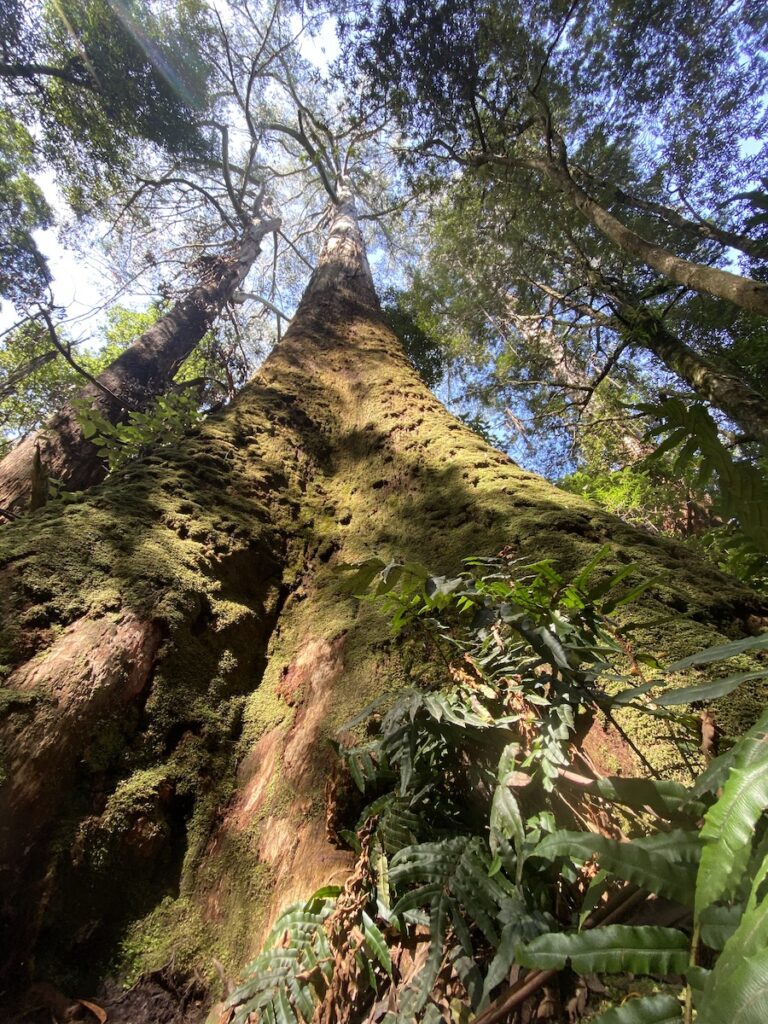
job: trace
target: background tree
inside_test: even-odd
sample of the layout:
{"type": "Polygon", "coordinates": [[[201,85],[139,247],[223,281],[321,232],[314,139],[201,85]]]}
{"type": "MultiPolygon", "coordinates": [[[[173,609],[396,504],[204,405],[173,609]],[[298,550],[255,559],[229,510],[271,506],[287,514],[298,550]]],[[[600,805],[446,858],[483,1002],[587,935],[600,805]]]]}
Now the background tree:
{"type": "MultiPolygon", "coordinates": [[[[740,157],[737,146],[759,135],[762,112],[754,87],[762,65],[758,52],[762,21],[750,6],[689,28],[686,46],[675,66],[676,88],[668,90],[670,68],[662,69],[661,38],[667,46],[687,16],[684,3],[663,24],[654,16],[633,20],[620,5],[591,8],[520,4],[503,12],[490,3],[470,12],[461,4],[447,4],[432,13],[408,3],[383,6],[374,20],[359,19],[355,58],[416,137],[408,150],[412,164],[436,172],[446,163],[465,167],[459,192],[475,188],[479,204],[488,200],[495,209],[496,225],[506,224],[505,247],[515,238],[514,267],[524,266],[530,241],[546,248],[548,286],[570,297],[577,282],[584,298],[606,302],[626,326],[681,302],[677,286],[715,293],[731,301],[762,293],[763,284],[709,264],[727,261],[726,247],[736,244],[756,256],[762,244],[741,232],[727,231],[690,211],[692,201],[709,210],[722,209],[722,190],[754,180],[761,156],[740,157]],[[641,84],[637,75],[620,76],[629,52],[647,45],[649,54],[641,84]],[[707,127],[694,98],[699,88],[711,89],[717,128],[707,127]],[[730,140],[711,161],[713,133],[728,131],[730,140]],[[693,156],[693,137],[700,129],[704,141],[693,156]],[[662,140],[658,145],[649,141],[649,124],[662,140]],[[527,206],[527,223],[511,224],[527,206]],[[543,207],[548,212],[536,226],[532,222],[543,207]],[[719,191],[710,189],[715,166],[719,191]],[[699,174],[695,199],[689,192],[699,174]],[[696,50],[695,70],[688,49],[696,50]]],[[[690,385],[711,391],[733,418],[754,406],[757,420],[766,415],[747,384],[735,397],[729,384],[665,333],[639,329],[635,344],[645,340],[673,372],[684,373],[690,385]]]]}
{"type": "MultiPolygon", "coordinates": [[[[200,57],[199,38],[207,32],[205,8],[193,3],[157,10],[141,4],[111,4],[94,0],[47,4],[36,11],[13,0],[5,0],[0,8],[0,95],[3,101],[4,137],[23,138],[25,130],[33,130],[37,140],[34,147],[27,141],[26,164],[33,160],[35,169],[54,168],[68,204],[79,214],[95,212],[110,183],[125,177],[139,146],[149,144],[180,156],[202,155],[207,143],[196,124],[207,99],[209,69],[200,57]]],[[[26,295],[38,298],[48,279],[44,264],[31,239],[30,230],[50,224],[50,208],[28,191],[26,220],[15,220],[16,235],[6,238],[8,262],[16,252],[21,266],[5,271],[13,280],[12,293],[3,286],[3,296],[20,301],[26,295]],[[24,270],[24,260],[34,259],[37,278],[34,285],[24,270]]],[[[1,198],[3,206],[15,202],[8,178],[1,198]]]]}

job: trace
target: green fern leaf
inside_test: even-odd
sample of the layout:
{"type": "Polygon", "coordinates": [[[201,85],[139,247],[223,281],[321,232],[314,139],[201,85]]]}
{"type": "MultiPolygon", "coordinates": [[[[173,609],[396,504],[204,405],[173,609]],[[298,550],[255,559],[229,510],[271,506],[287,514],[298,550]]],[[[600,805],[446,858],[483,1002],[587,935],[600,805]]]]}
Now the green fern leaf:
{"type": "Polygon", "coordinates": [[[492,990],[505,979],[515,958],[516,949],[524,937],[521,933],[521,929],[517,923],[512,923],[504,926],[498,948],[490,965],[484,981],[480,1007],[486,1006],[492,990]]]}
{"type": "Polygon", "coordinates": [[[302,1018],[306,1021],[311,1021],[315,1011],[315,1003],[309,985],[298,981],[294,974],[288,977],[288,984],[292,1001],[302,1018]]]}
{"type": "Polygon", "coordinates": [[[694,799],[690,790],[677,781],[610,776],[596,779],[586,790],[610,802],[622,804],[635,810],[646,805],[668,821],[684,820],[698,820],[703,816],[705,809],[704,805],[694,799]]]}
{"type": "Polygon", "coordinates": [[[385,938],[377,926],[367,913],[363,910],[362,914],[363,928],[365,940],[368,946],[387,974],[392,977],[392,966],[391,959],[385,938]]]}
{"type": "Polygon", "coordinates": [[[730,772],[738,756],[746,759],[755,756],[759,756],[768,740],[768,712],[765,712],[740,740],[738,744],[731,748],[711,762],[694,784],[692,791],[695,796],[702,796],[706,794],[716,792],[724,786],[730,772]]]}
{"type": "Polygon", "coordinates": [[[585,861],[597,854],[602,869],[651,891],[685,903],[693,901],[694,872],[691,867],[699,853],[697,833],[677,830],[670,833],[664,833],[623,843],[595,834],[569,831],[558,831],[544,838],[530,855],[551,860],[558,857],[568,857],[585,861]]]}
{"type": "Polygon", "coordinates": [[[333,908],[339,887],[327,887],[318,891],[304,904],[294,904],[286,908],[276,921],[265,942],[265,948],[245,972],[245,981],[230,997],[228,1006],[237,1009],[235,1020],[242,1023],[253,1013],[259,1012],[264,1021],[273,1021],[277,1024],[295,1024],[300,1013],[302,1020],[309,1021],[314,1014],[314,1004],[319,997],[310,984],[299,982],[299,976],[311,972],[319,966],[327,981],[332,970],[330,950],[323,923],[333,908]]]}
{"type": "Polygon", "coordinates": [[[468,955],[462,946],[455,946],[448,954],[448,958],[462,983],[469,997],[470,1006],[476,1010],[480,1005],[483,989],[483,978],[472,955],[468,955]]]}
{"type": "Polygon", "coordinates": [[[500,759],[497,776],[499,784],[495,790],[492,802],[490,818],[490,849],[496,855],[499,846],[498,837],[500,836],[513,841],[516,858],[516,881],[519,885],[522,874],[524,859],[525,827],[517,800],[507,783],[507,778],[515,766],[517,752],[519,748],[517,744],[510,744],[505,748],[500,759]]]}
{"type": "Polygon", "coordinates": [[[433,906],[441,899],[448,898],[465,912],[479,927],[493,946],[498,944],[499,939],[497,922],[501,908],[509,897],[509,882],[500,873],[490,876],[491,859],[486,845],[480,837],[460,836],[437,843],[425,843],[402,850],[393,857],[390,867],[390,885],[399,890],[416,883],[421,883],[417,890],[404,892],[393,909],[393,915],[421,906],[433,906]]]}
{"type": "MultiPolygon", "coordinates": [[[[768,900],[764,893],[765,882],[768,877],[768,857],[765,857],[754,877],[746,907],[735,931],[726,941],[715,967],[709,974],[701,998],[697,1004],[704,1018],[712,1023],[716,1018],[710,1015],[716,1011],[720,1012],[728,1003],[735,1004],[742,998],[741,987],[749,991],[756,1007],[765,1008],[768,977],[768,962],[765,958],[768,950],[768,900]]],[[[750,1004],[743,1004],[744,1021],[757,1021],[757,1017],[751,1016],[750,1004]]],[[[724,1019],[742,1020],[741,1016],[734,1015],[724,1019]]]]}
{"type": "Polygon", "coordinates": [[[297,1017],[292,1008],[285,992],[285,989],[281,987],[277,991],[276,996],[272,1004],[277,1022],[277,1024],[296,1024],[297,1017]]]}
{"type": "Polygon", "coordinates": [[[443,948],[450,916],[450,909],[448,897],[444,895],[436,900],[430,916],[429,933],[429,951],[427,959],[423,967],[402,991],[399,1000],[399,1020],[404,1022],[412,1020],[423,1008],[436,981],[443,960],[443,948]]]}
{"type": "Polygon", "coordinates": [[[620,1006],[613,1008],[593,1019],[593,1024],[678,1024],[682,1019],[682,1008],[678,1000],[669,995],[656,995],[629,1000],[620,1006]]]}
{"type": "Polygon", "coordinates": [[[728,643],[707,648],[667,666],[666,672],[678,672],[694,666],[698,666],[728,659],[754,649],[762,647],[768,647],[768,631],[759,635],[748,637],[728,643]]]}
{"type": "Polygon", "coordinates": [[[688,961],[688,938],[684,933],[675,929],[651,926],[641,927],[621,925],[611,925],[575,934],[553,933],[545,935],[517,948],[516,961],[520,966],[550,970],[561,970],[569,963],[577,974],[586,974],[601,972],[610,973],[667,974],[684,972],[688,961]]]}
{"type": "MultiPolygon", "coordinates": [[[[726,977],[718,978],[719,984],[707,988],[697,1018],[698,1024],[721,1024],[725,1021],[733,1021],[739,1024],[764,1024],[768,1017],[768,947],[740,962],[726,977]]],[[[716,966],[713,976],[718,971],[716,966]]]]}
{"type": "Polygon", "coordinates": [[[737,928],[744,915],[745,910],[744,903],[733,906],[725,906],[713,905],[705,908],[700,917],[701,933],[701,941],[712,950],[722,950],[737,928]]]}
{"type": "Polygon", "coordinates": [[[731,894],[742,877],[749,861],[755,825],[768,804],[768,735],[764,729],[768,724],[768,715],[764,715],[760,724],[764,727],[756,733],[754,729],[739,743],[733,767],[725,783],[721,797],[706,814],[701,834],[704,845],[696,884],[695,911],[698,916],[705,907],[731,894]]]}
{"type": "Polygon", "coordinates": [[[374,805],[367,813],[379,813],[377,832],[387,853],[394,854],[405,847],[415,844],[423,826],[423,821],[417,814],[410,809],[410,800],[394,794],[388,794],[376,810],[374,805]]]}
{"type": "Polygon", "coordinates": [[[664,691],[655,698],[655,702],[662,706],[674,706],[701,701],[710,701],[726,695],[744,683],[767,677],[768,669],[742,673],[701,684],[664,691]]]}

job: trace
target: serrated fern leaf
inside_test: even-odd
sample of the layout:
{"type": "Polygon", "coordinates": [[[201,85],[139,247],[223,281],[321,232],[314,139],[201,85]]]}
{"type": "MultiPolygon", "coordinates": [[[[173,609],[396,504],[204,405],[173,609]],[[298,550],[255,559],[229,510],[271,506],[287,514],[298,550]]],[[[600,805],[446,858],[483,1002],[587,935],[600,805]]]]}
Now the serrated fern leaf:
{"type": "Polygon", "coordinates": [[[423,820],[410,808],[410,798],[388,793],[387,796],[366,811],[366,815],[376,813],[379,817],[377,828],[377,833],[386,852],[391,855],[408,846],[415,844],[423,828],[423,820]]]}
{"type": "Polygon", "coordinates": [[[508,892],[496,876],[489,877],[490,859],[485,843],[478,837],[462,836],[436,843],[425,843],[400,851],[392,860],[390,868],[390,885],[399,890],[419,882],[422,886],[414,892],[404,892],[393,909],[393,915],[421,904],[415,900],[429,900],[432,906],[445,892],[474,920],[494,946],[498,943],[498,928],[496,922],[501,906],[507,898],[508,892]]]}
{"type": "Polygon", "coordinates": [[[737,757],[741,758],[744,764],[749,757],[759,754],[768,738],[768,712],[765,712],[760,718],[739,741],[739,743],[713,760],[695,782],[691,792],[697,797],[714,792],[723,787],[734,764],[737,757]]]}
{"type": "Polygon", "coordinates": [[[694,870],[691,865],[695,862],[699,850],[697,833],[677,831],[623,843],[596,834],[563,830],[545,837],[530,854],[550,860],[559,857],[569,857],[586,861],[596,854],[602,869],[651,891],[682,902],[692,902],[694,887],[694,870]]]}
{"type": "Polygon", "coordinates": [[[399,1021],[411,1021],[424,1006],[439,974],[443,956],[443,949],[448,925],[450,921],[450,907],[448,898],[443,896],[434,903],[430,916],[429,935],[429,949],[427,959],[423,967],[402,991],[399,1000],[399,1021]]]}
{"type": "Polygon", "coordinates": [[[379,962],[387,974],[391,977],[392,973],[392,964],[390,955],[385,938],[377,926],[368,914],[364,910],[362,913],[363,931],[366,944],[370,950],[379,962]]]}
{"type": "MultiPolygon", "coordinates": [[[[708,977],[701,1000],[702,1012],[712,1006],[721,1008],[735,997],[732,979],[737,976],[755,992],[758,1004],[760,1006],[768,972],[768,965],[763,959],[768,949],[768,902],[763,891],[768,873],[768,857],[766,857],[754,877],[748,901],[736,928],[724,944],[720,958],[708,977]],[[751,969],[745,973],[741,968],[750,963],[751,969]]],[[[709,908],[702,917],[704,921],[713,908],[709,908]]],[[[720,917],[727,908],[718,908],[720,917]]],[[[702,935],[706,933],[706,926],[702,922],[702,935]]],[[[734,1015],[733,1020],[742,1020],[734,1015]]]]}
{"type": "Polygon", "coordinates": [[[281,987],[277,991],[276,996],[272,1004],[278,1024],[296,1024],[297,1017],[293,1010],[286,994],[285,989],[281,987]]]}
{"type": "Polygon", "coordinates": [[[263,1021],[273,1021],[277,1024],[295,1024],[300,1019],[308,1022],[313,1016],[316,1002],[320,995],[307,979],[314,973],[322,989],[330,974],[330,948],[323,924],[333,908],[338,888],[328,887],[314,894],[308,902],[290,905],[278,918],[265,941],[265,948],[245,972],[245,981],[230,997],[228,1006],[237,1009],[235,1020],[244,1021],[252,1014],[260,1013],[263,1021]]]}
{"type": "Polygon", "coordinates": [[[697,1018],[698,1024],[721,1024],[725,1021],[733,1021],[739,1024],[764,1024],[768,1017],[768,946],[741,961],[732,971],[719,977],[716,984],[706,987],[697,1018]]]}
{"type": "Polygon", "coordinates": [[[704,843],[696,885],[695,908],[697,915],[706,907],[731,893],[742,877],[750,857],[754,828],[763,811],[768,807],[768,736],[762,728],[756,732],[752,730],[748,742],[739,744],[733,767],[725,783],[721,797],[706,814],[701,834],[704,843]]]}
{"type": "Polygon", "coordinates": [[[691,791],[677,781],[611,776],[597,779],[587,788],[588,792],[593,793],[610,802],[622,804],[635,810],[646,805],[668,821],[693,819],[697,820],[704,815],[704,805],[694,799],[691,791]]]}

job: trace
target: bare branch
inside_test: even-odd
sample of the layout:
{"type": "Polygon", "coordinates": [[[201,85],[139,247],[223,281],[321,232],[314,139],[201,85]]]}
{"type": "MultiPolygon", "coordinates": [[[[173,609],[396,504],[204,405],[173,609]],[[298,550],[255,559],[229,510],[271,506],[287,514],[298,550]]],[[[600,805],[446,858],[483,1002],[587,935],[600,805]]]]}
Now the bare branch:
{"type": "Polygon", "coordinates": [[[45,307],[39,305],[39,312],[46,325],[50,339],[56,348],[75,371],[92,385],[120,407],[128,411],[136,411],[133,406],[128,404],[77,363],[71,353],[70,345],[61,341],[59,337],[49,312],[45,307]]]}

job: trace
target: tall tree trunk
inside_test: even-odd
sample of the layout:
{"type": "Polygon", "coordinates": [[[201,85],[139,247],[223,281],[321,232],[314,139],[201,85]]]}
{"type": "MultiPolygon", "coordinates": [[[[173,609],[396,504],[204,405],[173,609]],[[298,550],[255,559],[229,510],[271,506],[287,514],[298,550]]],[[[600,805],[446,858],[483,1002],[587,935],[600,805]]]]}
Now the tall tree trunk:
{"type": "Polygon", "coordinates": [[[715,241],[726,247],[731,247],[751,256],[760,257],[766,253],[765,241],[750,238],[740,233],[720,227],[711,221],[701,218],[694,221],[683,215],[673,207],[629,193],[613,182],[598,178],[580,167],[577,173],[606,191],[611,201],[619,203],[628,208],[650,213],[669,225],[700,239],[715,241]]]}
{"type": "Polygon", "coordinates": [[[530,165],[542,170],[554,185],[560,189],[595,228],[627,254],[634,257],[676,284],[726,300],[750,312],[768,316],[768,284],[746,277],[680,257],[663,246],[650,242],[625,225],[579,186],[564,167],[553,160],[529,161],[530,165]]]}
{"type": "MultiPolygon", "coordinates": [[[[0,789],[0,876],[7,970],[84,988],[121,957],[135,971],[169,963],[209,974],[214,957],[233,978],[253,953],[279,905],[347,874],[352,855],[328,841],[326,784],[334,761],[327,739],[372,697],[396,691],[408,681],[407,661],[377,608],[344,595],[336,566],[376,555],[420,560],[439,570],[456,570],[462,557],[514,546],[524,558],[553,558],[568,573],[608,543],[618,563],[637,562],[637,578],[662,573],[666,580],[645,593],[642,608],[655,623],[639,641],[662,657],[674,657],[748,628],[749,617],[763,611],[757,598],[674,543],[650,537],[521,469],[453,418],[426,389],[380,314],[351,200],[343,196],[321,258],[291,327],[257,376],[228,408],[177,447],[121,471],[77,504],[49,505],[0,534],[0,601],[4,615],[5,714],[0,729],[7,778],[0,789]]],[[[654,727],[634,722],[635,739],[661,767],[678,756],[658,742],[654,727]]],[[[725,731],[740,729],[756,708],[730,698],[719,713],[725,731]]],[[[127,999],[109,1019],[140,1024],[144,1016],[124,1017],[127,999]]]]}
{"type": "Polygon", "coordinates": [[[647,349],[669,370],[673,372],[692,388],[695,393],[719,409],[741,429],[747,439],[754,440],[768,446],[768,399],[756,391],[744,380],[728,372],[697,352],[672,333],[660,317],[645,309],[627,301],[625,296],[615,296],[617,316],[632,344],[647,349]]]}
{"type": "Polygon", "coordinates": [[[768,284],[737,274],[680,257],[665,247],[649,241],[625,225],[608,210],[594,199],[572,178],[563,159],[516,158],[484,153],[472,155],[469,162],[475,166],[491,164],[531,170],[543,175],[560,191],[567,196],[571,203],[596,229],[625,253],[637,259],[676,284],[726,300],[750,312],[768,316],[768,284]]]}
{"type": "MultiPolygon", "coordinates": [[[[120,422],[127,409],[143,409],[155,397],[165,392],[179,366],[194,349],[241,284],[257,256],[264,237],[279,227],[278,220],[259,220],[248,229],[233,252],[212,262],[197,285],[149,330],[137,337],[127,349],[96,378],[101,388],[88,383],[78,396],[87,400],[112,423],[120,422]]],[[[98,456],[96,446],[84,437],[73,406],[68,403],[41,428],[16,446],[0,463],[0,507],[17,513],[28,504],[33,484],[32,466],[38,449],[44,470],[70,490],[84,489],[102,480],[106,472],[104,461],[98,456]]]]}

